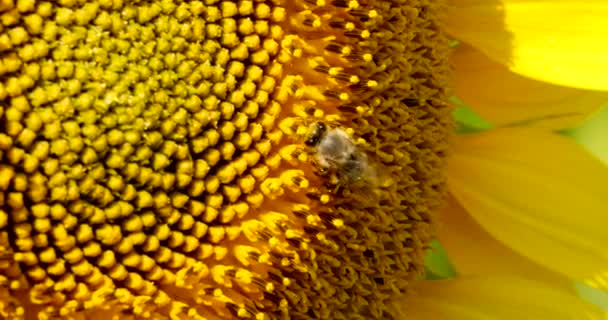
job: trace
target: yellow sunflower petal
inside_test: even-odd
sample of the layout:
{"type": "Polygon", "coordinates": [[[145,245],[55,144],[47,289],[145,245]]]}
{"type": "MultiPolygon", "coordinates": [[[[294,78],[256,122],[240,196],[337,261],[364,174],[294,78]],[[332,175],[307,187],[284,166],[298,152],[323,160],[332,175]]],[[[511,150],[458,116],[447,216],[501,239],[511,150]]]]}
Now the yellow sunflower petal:
{"type": "Polygon", "coordinates": [[[512,0],[490,1],[468,0],[454,0],[448,16],[448,27],[451,33],[459,39],[474,45],[492,58],[506,65],[514,72],[540,80],[567,86],[597,90],[608,90],[608,23],[608,2],[601,0],[578,1],[572,0],[542,0],[530,1],[512,0]]]}
{"type": "Polygon", "coordinates": [[[510,277],[494,277],[490,278],[474,277],[467,277],[452,280],[430,281],[421,281],[412,288],[413,294],[403,297],[402,301],[395,301],[395,308],[400,309],[401,313],[399,319],[470,320],[502,320],[523,319],[554,320],[577,319],[602,319],[601,311],[568,292],[557,289],[544,283],[510,277]]]}
{"type": "Polygon", "coordinates": [[[463,136],[456,139],[454,154],[448,165],[448,180],[450,191],[476,221],[494,237],[516,251],[542,265],[571,277],[584,278],[595,276],[608,269],[608,233],[605,226],[608,221],[608,189],[606,185],[608,178],[608,168],[570,139],[538,130],[519,128],[510,128],[484,132],[479,134],[463,136]]]}
{"type": "Polygon", "coordinates": [[[540,280],[567,288],[572,289],[571,282],[562,275],[551,271],[535,263],[502,244],[490,235],[476,222],[472,218],[453,196],[449,196],[445,207],[441,214],[441,224],[438,228],[438,236],[452,263],[460,275],[486,274],[508,274],[533,279],[540,280]]]}
{"type": "Polygon", "coordinates": [[[478,50],[464,43],[455,49],[451,58],[454,71],[455,94],[484,118],[497,126],[529,122],[535,125],[555,129],[559,129],[573,126],[585,119],[589,114],[608,102],[608,92],[576,89],[534,80],[514,73],[501,64],[495,62],[478,50]]]}

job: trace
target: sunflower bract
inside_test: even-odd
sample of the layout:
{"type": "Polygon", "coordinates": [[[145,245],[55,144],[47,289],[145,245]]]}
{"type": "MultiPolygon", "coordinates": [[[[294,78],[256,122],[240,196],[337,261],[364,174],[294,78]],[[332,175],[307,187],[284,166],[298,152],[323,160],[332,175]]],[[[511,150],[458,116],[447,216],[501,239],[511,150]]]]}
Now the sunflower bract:
{"type": "Polygon", "coordinates": [[[433,233],[434,212],[443,192],[443,160],[451,112],[446,103],[447,43],[439,29],[440,4],[434,1],[280,1],[168,1],[0,0],[0,316],[11,319],[146,319],[391,319],[385,302],[422,274],[423,253],[433,233]],[[329,185],[327,177],[316,175],[313,156],[304,143],[305,129],[316,120],[347,130],[381,173],[381,181],[373,188],[329,185]]]}

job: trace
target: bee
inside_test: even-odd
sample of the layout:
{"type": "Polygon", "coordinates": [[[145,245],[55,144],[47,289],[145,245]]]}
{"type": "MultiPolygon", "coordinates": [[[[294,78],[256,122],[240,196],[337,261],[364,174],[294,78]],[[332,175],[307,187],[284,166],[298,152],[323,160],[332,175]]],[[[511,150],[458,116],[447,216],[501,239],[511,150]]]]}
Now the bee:
{"type": "Polygon", "coordinates": [[[313,148],[316,162],[322,175],[333,175],[336,179],[331,183],[347,186],[367,184],[375,184],[376,180],[376,172],[374,166],[372,166],[366,155],[347,132],[339,128],[329,128],[325,123],[317,122],[310,126],[305,143],[309,147],[313,148]]]}

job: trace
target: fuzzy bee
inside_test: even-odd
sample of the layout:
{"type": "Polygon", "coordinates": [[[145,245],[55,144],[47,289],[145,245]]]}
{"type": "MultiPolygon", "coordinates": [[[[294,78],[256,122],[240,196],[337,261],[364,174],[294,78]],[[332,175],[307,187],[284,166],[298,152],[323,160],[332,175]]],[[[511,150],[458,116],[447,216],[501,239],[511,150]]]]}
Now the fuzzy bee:
{"type": "Polygon", "coordinates": [[[315,122],[309,129],[305,144],[314,149],[315,159],[321,174],[334,176],[338,180],[331,182],[345,186],[359,185],[360,183],[375,184],[376,180],[376,172],[374,168],[370,163],[367,156],[357,145],[349,134],[340,128],[329,128],[325,123],[319,122],[315,122]]]}

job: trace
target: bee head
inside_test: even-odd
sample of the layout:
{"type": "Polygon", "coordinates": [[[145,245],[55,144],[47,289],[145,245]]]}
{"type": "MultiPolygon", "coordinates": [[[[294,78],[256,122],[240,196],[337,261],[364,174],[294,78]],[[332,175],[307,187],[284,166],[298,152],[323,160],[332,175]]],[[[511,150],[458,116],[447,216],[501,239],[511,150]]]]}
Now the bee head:
{"type": "Polygon", "coordinates": [[[320,122],[316,122],[316,123],[312,125],[306,140],[305,144],[312,147],[318,145],[320,141],[325,134],[327,130],[327,127],[324,123],[320,122]]]}

